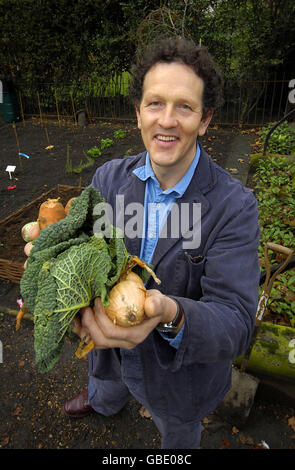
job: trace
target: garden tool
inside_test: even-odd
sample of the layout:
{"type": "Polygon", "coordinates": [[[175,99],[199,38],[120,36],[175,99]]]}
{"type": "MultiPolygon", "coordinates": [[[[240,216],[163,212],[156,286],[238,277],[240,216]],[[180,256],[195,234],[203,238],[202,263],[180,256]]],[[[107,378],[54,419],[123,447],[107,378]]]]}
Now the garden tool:
{"type": "MultiPolygon", "coordinates": [[[[270,295],[273,284],[278,274],[284,271],[289,264],[294,253],[294,250],[268,241],[264,247],[265,267],[266,267],[265,280],[263,286],[263,290],[258,304],[254,330],[251,341],[242,359],[240,370],[234,365],[232,371],[232,387],[226,395],[223,401],[216,411],[217,413],[236,426],[241,428],[246,422],[251,410],[259,383],[260,382],[258,378],[245,372],[246,368],[258,334],[260,325],[262,321],[270,295]],[[268,254],[268,249],[286,256],[285,261],[277,266],[275,271],[271,266],[268,254]]],[[[260,279],[265,279],[263,274],[260,279]]]]}

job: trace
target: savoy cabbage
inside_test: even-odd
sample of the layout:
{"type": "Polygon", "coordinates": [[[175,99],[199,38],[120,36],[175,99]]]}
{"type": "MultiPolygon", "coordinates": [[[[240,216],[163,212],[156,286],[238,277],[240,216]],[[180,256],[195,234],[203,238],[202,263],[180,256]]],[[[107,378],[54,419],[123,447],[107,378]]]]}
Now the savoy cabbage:
{"type": "MultiPolygon", "coordinates": [[[[98,217],[92,213],[96,204],[105,202],[97,189],[89,186],[72,203],[67,217],[56,223],[49,226],[42,230],[39,237],[34,241],[20,285],[22,296],[27,306],[34,316],[34,344],[36,364],[40,372],[47,372],[55,365],[58,360],[64,344],[64,337],[72,320],[82,307],[89,306],[95,297],[100,297],[105,306],[108,302],[108,293],[111,288],[118,280],[120,275],[125,268],[129,258],[123,239],[117,233],[116,228],[111,226],[111,232],[113,236],[107,238],[103,237],[99,238],[93,234],[93,226],[98,217]]],[[[138,273],[144,278],[143,270],[138,273]]]]}

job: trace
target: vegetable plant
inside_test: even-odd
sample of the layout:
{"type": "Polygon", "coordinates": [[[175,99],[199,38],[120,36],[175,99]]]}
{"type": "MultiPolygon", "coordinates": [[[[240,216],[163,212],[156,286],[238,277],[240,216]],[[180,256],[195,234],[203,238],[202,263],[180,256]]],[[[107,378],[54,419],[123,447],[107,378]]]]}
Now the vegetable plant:
{"type": "Polygon", "coordinates": [[[111,147],[114,143],[115,142],[111,139],[109,138],[105,138],[107,139],[102,139],[101,142],[101,150],[103,150],[103,149],[111,147]]]}
{"type": "Polygon", "coordinates": [[[72,161],[70,155],[70,147],[71,146],[67,145],[66,158],[66,167],[65,172],[68,173],[72,173],[72,169],[73,169],[72,165],[72,161]]]}
{"type": "Polygon", "coordinates": [[[114,132],[114,138],[117,139],[121,139],[126,137],[126,131],[122,129],[120,129],[114,132]]]}
{"type": "MultiPolygon", "coordinates": [[[[128,300],[126,304],[126,295],[121,295],[121,301],[125,302],[121,319],[127,325],[135,324],[142,319],[142,313],[140,308],[145,290],[140,283],[126,279],[133,269],[137,271],[137,275],[144,281],[152,274],[156,282],[160,282],[151,270],[144,262],[128,253],[122,236],[116,228],[109,225],[104,233],[94,233],[93,228],[96,221],[100,216],[93,214],[94,207],[98,204],[103,204],[104,200],[98,190],[89,186],[82,192],[80,196],[72,200],[69,211],[65,218],[48,226],[40,231],[40,235],[32,242],[33,246],[28,256],[27,265],[20,283],[21,293],[27,309],[34,315],[34,345],[37,368],[42,372],[48,372],[58,360],[63,347],[63,340],[71,322],[81,308],[92,304],[93,300],[98,296],[106,307],[110,304],[112,288],[122,281],[132,283],[132,290],[128,284],[128,300]],[[140,294],[135,293],[140,288],[140,294]],[[137,318],[138,313],[141,318],[137,318]]],[[[84,353],[80,343],[78,354],[81,358],[84,353]]],[[[115,294],[116,302],[120,300],[115,294]]],[[[87,350],[94,345],[89,344],[87,350]]],[[[118,317],[114,320],[119,323],[118,317]]]]}
{"type": "Polygon", "coordinates": [[[95,158],[101,156],[102,153],[100,149],[96,146],[93,147],[87,151],[87,153],[90,157],[95,158]]]}
{"type": "Polygon", "coordinates": [[[93,166],[94,162],[93,158],[85,153],[86,152],[83,152],[85,157],[86,157],[86,161],[81,160],[78,166],[74,167],[72,167],[72,172],[76,173],[80,173],[85,169],[90,167],[93,166]]]}

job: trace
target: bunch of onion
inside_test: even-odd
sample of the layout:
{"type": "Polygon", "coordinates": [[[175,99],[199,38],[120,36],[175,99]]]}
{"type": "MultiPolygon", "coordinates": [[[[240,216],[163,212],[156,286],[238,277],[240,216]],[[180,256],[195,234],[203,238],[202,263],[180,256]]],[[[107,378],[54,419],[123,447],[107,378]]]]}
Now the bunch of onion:
{"type": "MultiPolygon", "coordinates": [[[[109,296],[109,303],[105,308],[105,312],[114,324],[126,327],[140,324],[145,317],[144,307],[146,296],[146,289],[142,280],[132,269],[136,264],[147,270],[153,277],[156,282],[160,285],[160,281],[156,276],[154,272],[141,260],[134,255],[129,261],[125,270],[121,275],[117,284],[111,290],[109,296]]],[[[32,241],[36,239],[42,229],[64,218],[68,213],[71,202],[76,198],[71,198],[65,207],[65,209],[58,199],[49,199],[41,204],[39,211],[37,222],[30,222],[23,227],[22,232],[22,236],[27,243],[25,247],[25,252],[28,257],[32,246],[32,241]]],[[[94,346],[92,340],[82,351],[83,339],[76,352],[77,357],[84,357],[94,346]]],[[[20,324],[20,318],[18,324],[20,324]]]]}
{"type": "MultiPolygon", "coordinates": [[[[105,311],[108,317],[112,320],[115,325],[126,327],[130,327],[142,323],[145,317],[145,312],[144,308],[147,291],[142,280],[137,274],[132,271],[132,267],[137,264],[147,270],[152,276],[157,284],[161,282],[149,266],[137,257],[131,257],[126,270],[121,275],[118,282],[111,290],[109,296],[109,304],[105,307],[105,311]]],[[[90,350],[94,348],[94,344],[91,339],[85,347],[85,338],[83,338],[80,343],[75,353],[78,358],[83,358],[90,350]]]]}
{"type": "Polygon", "coordinates": [[[31,242],[36,239],[39,235],[41,230],[50,225],[61,220],[67,216],[66,212],[64,207],[61,202],[57,199],[48,199],[40,205],[38,216],[37,220],[26,224],[22,228],[21,232],[23,239],[27,242],[31,242]]]}
{"type": "Polygon", "coordinates": [[[143,320],[145,315],[144,311],[144,307],[146,296],[146,289],[142,280],[136,273],[131,271],[121,277],[120,280],[112,289],[109,296],[109,305],[105,307],[105,311],[108,316],[113,322],[115,324],[122,326],[130,326],[140,324],[143,320]]]}

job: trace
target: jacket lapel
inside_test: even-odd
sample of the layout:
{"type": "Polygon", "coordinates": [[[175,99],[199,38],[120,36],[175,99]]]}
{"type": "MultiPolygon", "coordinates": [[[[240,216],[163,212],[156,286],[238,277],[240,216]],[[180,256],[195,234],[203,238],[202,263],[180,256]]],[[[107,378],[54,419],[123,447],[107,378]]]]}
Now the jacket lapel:
{"type": "Polygon", "coordinates": [[[116,208],[115,212],[117,217],[124,221],[125,244],[128,252],[134,255],[139,255],[141,247],[141,236],[143,224],[143,213],[145,192],[145,183],[140,180],[133,172],[134,169],[145,165],[145,160],[146,152],[143,152],[140,157],[136,165],[129,170],[126,183],[120,188],[116,196],[122,196],[116,199],[116,208]],[[141,235],[135,237],[131,237],[134,231],[141,235]],[[133,228],[135,230],[129,230],[133,228]]]}
{"type": "Polygon", "coordinates": [[[182,197],[176,200],[176,212],[180,216],[173,216],[173,212],[170,212],[157,244],[154,254],[152,262],[155,269],[160,261],[171,248],[182,238],[182,243],[190,241],[188,237],[194,232],[195,242],[191,244],[198,243],[198,235],[195,231],[199,231],[199,239],[201,236],[201,221],[210,208],[210,204],[205,194],[215,186],[216,182],[216,173],[208,154],[201,148],[201,152],[200,159],[193,177],[189,186],[182,197]],[[181,217],[182,210],[188,211],[181,217]],[[179,227],[174,227],[176,222],[179,227]],[[197,205],[193,208],[193,203],[197,205]],[[172,229],[174,233],[170,233],[172,229]],[[187,207],[181,205],[187,205],[187,207]]]}

